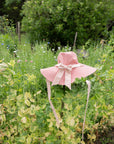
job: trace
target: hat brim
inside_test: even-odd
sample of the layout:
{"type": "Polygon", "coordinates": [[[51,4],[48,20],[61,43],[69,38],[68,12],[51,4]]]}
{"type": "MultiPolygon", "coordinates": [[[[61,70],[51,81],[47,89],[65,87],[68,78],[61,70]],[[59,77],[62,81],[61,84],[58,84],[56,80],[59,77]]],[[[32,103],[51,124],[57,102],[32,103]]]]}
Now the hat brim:
{"type": "MultiPolygon", "coordinates": [[[[72,69],[71,74],[71,83],[73,83],[74,82],[76,78],[80,78],[89,76],[90,75],[96,71],[96,68],[94,68],[90,66],[82,64],[82,66],[78,67],[72,69]]],[[[54,66],[52,67],[51,67],[43,69],[40,70],[42,74],[45,78],[51,82],[53,82],[56,75],[59,69],[57,68],[59,67],[54,66]]],[[[59,85],[65,85],[65,71],[59,83],[59,85]]]]}

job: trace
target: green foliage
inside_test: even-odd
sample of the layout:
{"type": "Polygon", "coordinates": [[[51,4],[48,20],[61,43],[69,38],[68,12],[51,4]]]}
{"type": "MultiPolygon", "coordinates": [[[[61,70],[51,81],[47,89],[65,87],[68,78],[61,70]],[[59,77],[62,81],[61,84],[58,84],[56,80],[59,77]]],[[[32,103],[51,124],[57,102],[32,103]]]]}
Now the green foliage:
{"type": "Polygon", "coordinates": [[[24,0],[5,0],[6,5],[7,5],[11,4],[15,2],[19,3],[24,0]]]}
{"type": "Polygon", "coordinates": [[[0,16],[0,33],[4,34],[8,33],[12,34],[10,33],[14,33],[14,28],[12,23],[11,20],[8,20],[7,16],[3,15],[5,16],[0,16]]]}
{"type": "Polygon", "coordinates": [[[6,35],[1,35],[0,40],[0,42],[1,48],[5,49],[4,48],[8,50],[10,53],[15,55],[16,56],[15,54],[17,49],[17,38],[16,36],[15,38],[13,34],[8,35],[10,34],[4,34],[6,35]],[[13,40],[12,38],[13,36],[14,38],[13,40]],[[11,37],[11,36],[12,36],[12,37],[11,37]]]}
{"type": "Polygon", "coordinates": [[[24,16],[23,21],[22,19],[23,29],[29,34],[29,38],[33,44],[36,40],[41,41],[44,39],[49,42],[51,47],[55,47],[59,45],[66,45],[68,44],[72,46],[74,41],[75,34],[77,31],[78,35],[77,40],[77,45],[81,45],[85,43],[90,38],[94,40],[97,39],[102,36],[107,36],[107,30],[106,26],[108,20],[112,19],[112,12],[110,8],[109,10],[109,6],[114,3],[111,3],[111,0],[106,1],[100,0],[101,1],[95,0],[96,1],[84,0],[79,1],[69,0],[58,0],[54,1],[50,0],[43,0],[45,1],[39,0],[40,1],[34,0],[29,0],[31,1],[26,1],[23,6],[23,10],[22,13],[24,16]]]}
{"type": "Polygon", "coordinates": [[[15,52],[17,49],[17,45],[18,41],[16,40],[18,40],[16,35],[15,33],[15,29],[13,24],[12,21],[7,18],[9,16],[0,16],[0,45],[1,55],[3,54],[5,49],[6,49],[5,53],[6,52],[7,55],[7,50],[11,53],[9,54],[15,54],[15,52]],[[2,50],[3,48],[3,52],[2,50]]]}
{"type": "Polygon", "coordinates": [[[2,16],[5,15],[7,15],[8,19],[10,19],[16,27],[16,23],[19,21],[21,21],[22,17],[20,14],[21,9],[23,4],[25,1],[26,0],[1,0],[3,1],[1,5],[0,6],[3,6],[1,7],[0,8],[0,9],[2,16]]]}
{"type": "Polygon", "coordinates": [[[10,22],[11,20],[16,27],[16,23],[19,21],[21,21],[22,17],[20,14],[21,9],[23,4],[25,1],[26,0],[1,0],[0,5],[0,16],[8,15],[7,16],[9,20],[10,18],[10,22]]]}
{"type": "MultiPolygon", "coordinates": [[[[96,67],[97,69],[96,73],[92,75],[87,78],[80,79],[76,79],[72,86],[72,90],[68,90],[66,87],[66,92],[64,96],[62,86],[57,85],[52,87],[52,97],[51,97],[61,124],[60,129],[57,126],[55,118],[51,109],[49,103],[47,95],[46,84],[45,78],[40,74],[40,69],[52,66],[57,63],[57,56],[59,52],[64,51],[70,51],[71,48],[65,46],[61,51],[60,47],[55,55],[51,50],[47,51],[47,44],[43,43],[38,45],[37,43],[35,44],[34,51],[31,52],[30,48],[30,44],[28,40],[23,38],[21,44],[17,45],[18,49],[17,53],[17,57],[12,56],[6,48],[0,45],[0,106],[0,142],[4,144],[6,143],[23,144],[38,144],[36,143],[45,144],[60,144],[91,143],[91,144],[98,140],[100,135],[102,134],[101,143],[103,140],[104,135],[103,135],[102,131],[110,132],[110,128],[113,124],[113,103],[112,99],[114,94],[113,93],[113,84],[114,78],[112,44],[113,34],[109,43],[105,44],[103,49],[100,43],[92,44],[88,43],[89,47],[88,52],[89,54],[87,58],[83,59],[82,55],[78,55],[78,61],[85,64],[96,67]],[[84,135],[85,139],[85,142],[81,142],[82,128],[85,106],[86,104],[87,94],[87,87],[85,83],[86,79],[90,80],[92,85],[86,119],[84,135]],[[64,101],[64,106],[61,110],[61,101],[64,101]],[[63,116],[61,117],[61,112],[63,112],[63,116]]],[[[111,143],[111,139],[106,139],[106,143],[111,143]]],[[[83,46],[84,48],[87,44],[83,46]]]]}

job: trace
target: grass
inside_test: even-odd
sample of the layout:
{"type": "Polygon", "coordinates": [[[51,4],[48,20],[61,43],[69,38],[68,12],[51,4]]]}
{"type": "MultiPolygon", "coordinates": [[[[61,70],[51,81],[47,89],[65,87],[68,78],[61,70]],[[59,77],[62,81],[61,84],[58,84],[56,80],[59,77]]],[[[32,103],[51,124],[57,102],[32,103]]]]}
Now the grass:
{"type": "MultiPolygon", "coordinates": [[[[0,37],[0,57],[1,63],[6,63],[8,67],[4,71],[0,71],[0,101],[1,105],[0,112],[1,132],[1,136],[0,143],[31,144],[41,143],[52,144],[59,144],[63,143],[67,144],[82,143],[81,140],[82,126],[87,95],[87,87],[85,82],[87,79],[91,81],[92,86],[91,91],[87,112],[84,135],[85,139],[85,143],[95,143],[95,141],[99,139],[103,140],[103,131],[108,131],[111,126],[112,128],[113,98],[113,78],[114,80],[113,71],[114,73],[113,67],[114,65],[112,48],[113,50],[113,35],[110,40],[110,41],[105,44],[103,49],[99,42],[90,44],[87,50],[88,54],[89,54],[87,58],[83,58],[83,54],[78,54],[78,61],[80,62],[97,68],[97,71],[92,75],[86,78],[76,79],[72,86],[72,90],[65,88],[65,94],[62,86],[52,86],[52,100],[58,115],[63,111],[63,115],[61,124],[61,131],[57,128],[55,119],[51,109],[49,103],[47,96],[47,91],[45,78],[41,75],[40,70],[41,68],[45,68],[53,66],[57,63],[57,57],[60,51],[70,51],[69,45],[63,48],[59,48],[59,50],[55,53],[47,49],[48,45],[47,43],[36,43],[32,52],[31,47],[29,42],[23,35],[21,45],[14,38],[17,48],[16,55],[8,50],[6,46],[6,40],[2,34],[0,37]],[[61,109],[61,101],[65,102],[64,103],[64,108],[61,109]],[[102,138],[99,136],[102,132],[102,138]]],[[[106,140],[111,143],[111,138],[106,140]]],[[[76,49],[73,51],[77,53],[76,49]]],[[[83,48],[87,48],[84,45],[83,48]]]]}

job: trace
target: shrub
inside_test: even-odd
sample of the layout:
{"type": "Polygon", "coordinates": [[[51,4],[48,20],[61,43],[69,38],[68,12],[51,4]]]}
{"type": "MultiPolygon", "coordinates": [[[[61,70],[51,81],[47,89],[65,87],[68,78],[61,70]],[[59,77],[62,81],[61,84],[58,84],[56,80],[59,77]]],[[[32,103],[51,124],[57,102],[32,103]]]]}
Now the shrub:
{"type": "Polygon", "coordinates": [[[10,22],[5,14],[4,16],[0,16],[0,33],[4,34],[7,33],[14,33],[14,28],[10,19],[10,22]]]}
{"type": "Polygon", "coordinates": [[[102,36],[106,36],[107,34],[107,27],[106,29],[107,20],[111,19],[112,14],[110,10],[109,12],[108,5],[110,6],[110,4],[111,0],[105,1],[101,0],[99,1],[95,0],[94,2],[89,0],[73,1],[75,0],[58,0],[54,1],[50,0],[43,0],[45,1],[39,0],[40,1],[34,0],[29,0],[31,1],[26,1],[23,6],[22,15],[23,13],[24,17],[22,21],[23,29],[24,30],[29,34],[29,38],[33,44],[36,40],[41,41],[44,39],[49,42],[50,42],[50,46],[55,47],[59,45],[65,45],[70,44],[68,45],[73,45],[74,37],[76,32],[78,33],[77,42],[78,45],[81,45],[85,43],[90,38],[94,40],[97,39],[102,36]]]}

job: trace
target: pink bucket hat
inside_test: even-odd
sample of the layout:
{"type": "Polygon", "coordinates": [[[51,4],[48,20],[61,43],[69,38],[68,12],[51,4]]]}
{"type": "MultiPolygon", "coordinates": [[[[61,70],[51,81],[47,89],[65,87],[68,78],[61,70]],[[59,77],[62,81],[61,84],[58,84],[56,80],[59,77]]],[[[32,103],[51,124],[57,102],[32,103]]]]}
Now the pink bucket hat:
{"type": "Polygon", "coordinates": [[[58,85],[56,84],[62,85],[66,85],[70,90],[71,88],[71,83],[73,83],[74,82],[76,78],[86,77],[90,75],[96,71],[96,68],[94,68],[90,66],[83,64],[79,63],[77,57],[77,55],[73,52],[60,52],[58,56],[58,64],[52,67],[47,68],[43,69],[40,70],[42,74],[46,79],[47,80],[48,96],[50,104],[56,119],[56,120],[59,125],[59,121],[53,105],[51,101],[51,93],[50,82],[52,82],[52,85],[58,85]]]}

